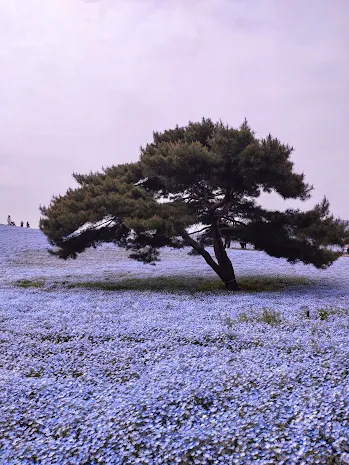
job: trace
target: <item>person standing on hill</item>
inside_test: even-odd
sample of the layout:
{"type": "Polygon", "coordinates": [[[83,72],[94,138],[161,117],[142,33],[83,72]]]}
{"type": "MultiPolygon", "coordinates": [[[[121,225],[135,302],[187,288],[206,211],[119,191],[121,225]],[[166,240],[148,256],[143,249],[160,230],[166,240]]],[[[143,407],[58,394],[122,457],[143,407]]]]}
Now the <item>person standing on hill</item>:
{"type": "Polygon", "coordinates": [[[12,221],[11,217],[12,216],[8,215],[7,220],[7,224],[10,225],[11,225],[12,221]]]}
{"type": "Polygon", "coordinates": [[[224,247],[226,248],[230,248],[231,244],[231,239],[229,237],[225,237],[224,242],[224,247]]]}
{"type": "Polygon", "coordinates": [[[24,225],[23,221],[21,221],[20,226],[21,227],[25,226],[24,225]]]}
{"type": "Polygon", "coordinates": [[[29,228],[30,228],[29,222],[27,220],[26,227],[29,228]]]}

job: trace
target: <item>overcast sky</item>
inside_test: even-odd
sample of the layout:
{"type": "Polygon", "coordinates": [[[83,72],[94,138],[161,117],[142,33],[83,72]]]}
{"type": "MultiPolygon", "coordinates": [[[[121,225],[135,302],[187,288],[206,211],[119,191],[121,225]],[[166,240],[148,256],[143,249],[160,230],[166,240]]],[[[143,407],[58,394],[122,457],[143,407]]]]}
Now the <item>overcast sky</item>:
{"type": "MultiPolygon", "coordinates": [[[[349,148],[348,143],[349,111],[349,0],[0,0],[0,223],[5,223],[9,213],[16,223],[29,220],[32,226],[38,226],[40,204],[47,205],[53,195],[64,194],[67,188],[76,186],[70,174],[100,170],[104,166],[138,160],[140,146],[151,140],[152,132],[207,117],[237,126],[246,117],[258,136],[273,135],[295,147],[294,158],[296,171],[304,171],[308,181],[315,186],[313,200],[303,206],[310,207],[326,194],[336,216],[349,219],[349,148]]],[[[267,198],[265,205],[274,208],[285,208],[283,200],[267,198]]]]}

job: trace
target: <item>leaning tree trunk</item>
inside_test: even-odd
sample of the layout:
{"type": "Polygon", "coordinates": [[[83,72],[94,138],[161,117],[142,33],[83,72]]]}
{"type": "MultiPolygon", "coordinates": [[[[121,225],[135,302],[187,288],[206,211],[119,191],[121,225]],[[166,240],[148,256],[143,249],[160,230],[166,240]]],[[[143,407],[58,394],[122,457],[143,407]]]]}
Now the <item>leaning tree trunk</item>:
{"type": "Polygon", "coordinates": [[[184,229],[180,231],[181,237],[203,257],[208,265],[213,269],[223,282],[227,290],[234,291],[238,290],[238,286],[236,280],[234,270],[231,261],[227,255],[220,235],[218,225],[218,237],[215,239],[214,237],[214,249],[216,258],[218,263],[214,260],[201,244],[194,240],[184,229]]]}
{"type": "Polygon", "coordinates": [[[238,290],[238,287],[233,266],[232,265],[231,261],[226,252],[226,248],[224,246],[219,228],[219,220],[214,219],[212,222],[212,227],[213,245],[215,254],[220,270],[220,276],[224,283],[226,289],[234,291],[238,290]]]}

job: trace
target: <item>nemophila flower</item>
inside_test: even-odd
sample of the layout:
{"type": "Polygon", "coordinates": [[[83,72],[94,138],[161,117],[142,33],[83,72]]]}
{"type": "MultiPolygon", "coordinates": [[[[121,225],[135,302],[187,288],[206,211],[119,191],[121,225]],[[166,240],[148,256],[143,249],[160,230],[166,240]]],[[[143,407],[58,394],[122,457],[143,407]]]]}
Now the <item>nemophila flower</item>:
{"type": "MultiPolygon", "coordinates": [[[[12,465],[53,464],[193,464],[310,464],[349,463],[349,390],[349,259],[340,259],[328,270],[321,272],[299,265],[294,267],[256,252],[249,255],[248,272],[263,274],[264,270],[276,275],[308,276],[315,281],[311,286],[296,287],[273,293],[225,295],[200,293],[196,295],[143,292],[109,292],[55,287],[20,289],[13,284],[18,279],[74,282],[96,276],[105,277],[107,272],[119,273],[127,271],[147,277],[172,272],[185,275],[205,271],[195,257],[189,257],[185,251],[165,251],[165,260],[153,268],[127,261],[120,251],[107,246],[85,254],[72,263],[60,262],[46,254],[44,236],[31,230],[23,244],[19,237],[8,237],[7,245],[1,244],[4,260],[1,264],[0,301],[0,390],[0,464],[12,465]]],[[[234,256],[237,270],[246,258],[243,251],[229,251],[234,256]]]]}

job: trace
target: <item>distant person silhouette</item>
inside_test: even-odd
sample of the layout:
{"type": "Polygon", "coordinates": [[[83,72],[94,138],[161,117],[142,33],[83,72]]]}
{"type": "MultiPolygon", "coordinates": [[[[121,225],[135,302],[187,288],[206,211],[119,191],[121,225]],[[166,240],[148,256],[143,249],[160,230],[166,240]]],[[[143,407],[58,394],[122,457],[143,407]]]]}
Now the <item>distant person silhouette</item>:
{"type": "Polygon", "coordinates": [[[11,225],[12,222],[11,217],[12,216],[8,215],[7,220],[7,224],[10,225],[11,225]]]}
{"type": "Polygon", "coordinates": [[[24,225],[23,221],[21,221],[20,226],[21,227],[25,226],[24,225]]]}
{"type": "Polygon", "coordinates": [[[27,222],[26,225],[27,228],[30,228],[29,222],[27,222]]]}

